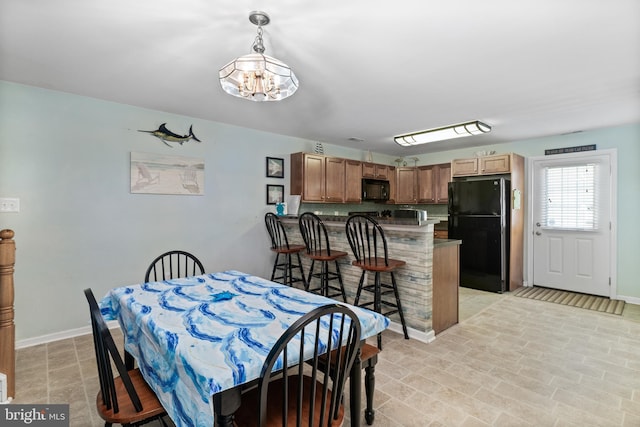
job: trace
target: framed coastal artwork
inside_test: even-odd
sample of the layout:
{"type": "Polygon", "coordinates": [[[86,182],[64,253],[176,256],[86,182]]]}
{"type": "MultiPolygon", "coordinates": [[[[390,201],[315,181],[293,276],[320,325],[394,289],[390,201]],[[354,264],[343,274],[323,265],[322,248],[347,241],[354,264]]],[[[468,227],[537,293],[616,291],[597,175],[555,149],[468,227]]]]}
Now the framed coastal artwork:
{"type": "Polygon", "coordinates": [[[273,178],[284,178],[284,158],[266,157],[266,177],[273,178]]]}
{"type": "Polygon", "coordinates": [[[134,194],[159,194],[182,195],[204,195],[204,172],[205,166],[204,159],[153,153],[131,152],[130,163],[130,192],[134,194]]]}
{"type": "Polygon", "coordinates": [[[267,184],[266,189],[266,195],[267,205],[274,205],[280,203],[284,201],[284,185],[275,185],[267,184]]]}

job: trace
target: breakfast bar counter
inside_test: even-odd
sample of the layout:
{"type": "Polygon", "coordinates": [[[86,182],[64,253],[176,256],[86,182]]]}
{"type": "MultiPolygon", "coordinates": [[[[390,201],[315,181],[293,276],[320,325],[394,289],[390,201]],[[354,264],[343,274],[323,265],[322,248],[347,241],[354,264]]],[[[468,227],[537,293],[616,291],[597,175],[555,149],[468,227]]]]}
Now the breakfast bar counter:
{"type": "MultiPolygon", "coordinates": [[[[434,225],[440,222],[437,218],[420,221],[397,219],[376,218],[383,229],[388,243],[389,257],[406,261],[406,265],[395,272],[401,302],[410,337],[425,341],[431,341],[435,336],[432,320],[433,316],[433,267],[434,245],[434,225]]],[[[321,216],[328,231],[331,249],[348,252],[349,256],[342,258],[339,262],[348,302],[353,303],[362,270],[351,265],[354,258],[346,236],[345,228],[346,216],[321,216]]],[[[288,234],[290,243],[303,243],[298,224],[297,216],[281,217],[288,234]]],[[[399,316],[396,314],[389,317],[393,322],[390,329],[401,332],[399,316]]],[[[460,244],[460,240],[436,239],[439,245],[460,244]]],[[[303,256],[304,272],[308,273],[310,261],[303,256]]]]}

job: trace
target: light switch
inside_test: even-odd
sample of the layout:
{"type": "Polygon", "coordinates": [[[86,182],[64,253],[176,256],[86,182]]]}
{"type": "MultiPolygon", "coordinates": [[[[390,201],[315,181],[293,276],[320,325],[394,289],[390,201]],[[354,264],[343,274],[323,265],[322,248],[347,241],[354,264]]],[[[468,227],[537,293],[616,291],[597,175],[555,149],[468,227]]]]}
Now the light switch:
{"type": "Polygon", "coordinates": [[[0,198],[0,212],[19,212],[20,210],[20,202],[19,198],[0,198]]]}

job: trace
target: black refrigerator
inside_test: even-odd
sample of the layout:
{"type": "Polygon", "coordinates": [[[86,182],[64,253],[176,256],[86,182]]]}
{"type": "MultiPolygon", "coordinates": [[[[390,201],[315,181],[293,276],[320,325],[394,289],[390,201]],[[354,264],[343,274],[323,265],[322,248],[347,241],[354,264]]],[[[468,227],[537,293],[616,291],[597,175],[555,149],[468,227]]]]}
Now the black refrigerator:
{"type": "Polygon", "coordinates": [[[504,177],[491,179],[450,182],[448,190],[448,238],[462,240],[460,251],[460,286],[481,290],[501,293],[508,290],[510,241],[509,231],[510,227],[510,181],[504,177]]]}

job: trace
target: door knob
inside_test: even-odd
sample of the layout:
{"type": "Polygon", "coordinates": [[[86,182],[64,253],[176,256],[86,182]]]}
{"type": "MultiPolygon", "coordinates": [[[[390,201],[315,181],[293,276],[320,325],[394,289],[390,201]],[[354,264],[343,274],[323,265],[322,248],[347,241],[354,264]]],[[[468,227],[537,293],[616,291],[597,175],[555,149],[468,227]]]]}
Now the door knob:
{"type": "Polygon", "coordinates": [[[536,224],[537,227],[540,227],[541,225],[538,221],[536,224]]]}
{"type": "Polygon", "coordinates": [[[536,231],[535,233],[538,237],[539,236],[542,234],[540,231],[536,231]]]}

